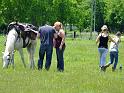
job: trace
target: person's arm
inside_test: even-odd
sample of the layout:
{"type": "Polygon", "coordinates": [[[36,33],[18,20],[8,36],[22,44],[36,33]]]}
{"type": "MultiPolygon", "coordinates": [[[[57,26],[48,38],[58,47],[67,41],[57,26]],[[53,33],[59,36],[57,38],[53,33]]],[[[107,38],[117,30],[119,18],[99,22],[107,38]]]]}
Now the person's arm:
{"type": "Polygon", "coordinates": [[[59,35],[62,39],[61,43],[59,48],[62,49],[62,47],[65,42],[65,34],[64,30],[60,30],[60,35],[59,35]]]}
{"type": "Polygon", "coordinates": [[[109,36],[109,40],[116,44],[118,43],[109,36]]]}
{"type": "Polygon", "coordinates": [[[96,40],[96,44],[98,44],[101,34],[101,33],[97,36],[96,40]]]}
{"type": "Polygon", "coordinates": [[[54,39],[58,38],[57,37],[57,33],[54,33],[54,39]]]}
{"type": "Polygon", "coordinates": [[[116,42],[118,45],[121,41],[120,37],[119,36],[116,40],[116,42]]]}
{"type": "Polygon", "coordinates": [[[40,33],[38,32],[37,34],[37,38],[40,39],[40,33]]]}
{"type": "Polygon", "coordinates": [[[118,41],[120,44],[121,40],[121,39],[120,36],[118,41]]]}
{"type": "Polygon", "coordinates": [[[40,39],[40,28],[38,29],[37,38],[40,39]]]}
{"type": "Polygon", "coordinates": [[[57,34],[56,30],[54,28],[53,33],[54,31],[54,37],[52,38],[56,39],[58,35],[57,34]]]}
{"type": "Polygon", "coordinates": [[[53,39],[53,46],[55,49],[56,45],[56,41],[54,37],[53,39]]]}

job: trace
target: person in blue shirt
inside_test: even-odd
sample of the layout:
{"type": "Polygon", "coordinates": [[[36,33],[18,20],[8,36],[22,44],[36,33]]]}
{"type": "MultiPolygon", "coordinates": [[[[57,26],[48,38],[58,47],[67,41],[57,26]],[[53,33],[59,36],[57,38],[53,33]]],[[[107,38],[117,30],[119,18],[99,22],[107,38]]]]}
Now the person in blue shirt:
{"type": "Polygon", "coordinates": [[[46,25],[39,27],[39,31],[38,36],[40,39],[40,46],[39,53],[38,66],[38,70],[41,70],[43,68],[43,64],[44,56],[46,53],[46,58],[45,69],[48,70],[49,70],[49,69],[51,65],[52,56],[53,48],[53,39],[56,38],[57,38],[56,30],[59,30],[60,29],[59,25],[58,27],[53,27],[49,25],[46,25]]]}

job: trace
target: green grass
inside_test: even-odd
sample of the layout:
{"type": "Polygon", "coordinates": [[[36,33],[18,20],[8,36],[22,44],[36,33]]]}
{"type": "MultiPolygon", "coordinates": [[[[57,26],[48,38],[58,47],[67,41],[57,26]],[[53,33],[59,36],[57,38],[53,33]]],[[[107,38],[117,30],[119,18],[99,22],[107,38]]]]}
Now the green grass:
{"type": "MultiPolygon", "coordinates": [[[[99,62],[99,57],[96,44],[95,45],[95,40],[83,40],[77,39],[75,40],[67,39],[66,42],[67,47],[66,48],[64,58],[65,56],[65,70],[63,73],[59,72],[57,72],[56,67],[56,58],[55,51],[54,49],[52,63],[50,70],[48,71],[45,70],[39,71],[36,69],[31,71],[28,67],[25,69],[22,64],[18,52],[15,53],[15,66],[16,64],[15,70],[11,67],[7,69],[2,69],[2,61],[0,58],[0,93],[124,93],[124,71],[119,71],[119,66],[120,64],[124,65],[123,61],[124,59],[124,50],[123,43],[124,45],[123,39],[120,47],[119,58],[119,63],[117,67],[117,70],[114,72],[111,71],[111,67],[107,69],[108,70],[104,73],[99,71],[99,66],[98,68],[99,62]]],[[[35,64],[37,67],[38,54],[39,44],[40,46],[39,40],[37,46],[37,47],[35,55],[35,64]]],[[[25,58],[27,66],[29,65],[28,61],[27,52],[25,48],[24,50],[25,58]]],[[[0,47],[0,51],[3,51],[4,47],[2,43],[1,43],[0,47]]],[[[2,36],[1,38],[0,36],[0,42],[4,41],[2,36]]],[[[109,60],[109,55],[108,53],[107,60],[108,62],[109,60]]],[[[2,57],[2,55],[0,52],[0,57],[2,57]]]]}

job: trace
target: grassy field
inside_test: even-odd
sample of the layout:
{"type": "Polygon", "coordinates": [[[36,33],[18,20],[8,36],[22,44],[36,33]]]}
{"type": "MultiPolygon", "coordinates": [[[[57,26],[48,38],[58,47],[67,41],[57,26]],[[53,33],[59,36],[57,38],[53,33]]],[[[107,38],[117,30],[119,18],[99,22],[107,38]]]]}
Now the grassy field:
{"type": "MultiPolygon", "coordinates": [[[[26,49],[24,49],[25,58],[27,66],[26,70],[22,65],[18,52],[15,53],[15,65],[16,65],[15,69],[11,69],[13,68],[11,67],[7,69],[2,69],[2,53],[0,53],[0,93],[124,93],[124,72],[123,68],[121,72],[119,69],[120,64],[124,65],[124,44],[123,39],[120,46],[119,59],[119,63],[115,72],[112,72],[111,67],[107,69],[108,70],[104,73],[105,72],[100,72],[99,67],[99,57],[97,49],[97,45],[95,44],[95,40],[84,40],[78,39],[74,40],[70,39],[67,39],[66,42],[67,47],[66,48],[64,58],[65,56],[65,70],[63,73],[59,72],[57,72],[56,67],[56,60],[55,49],[53,55],[52,64],[50,70],[48,71],[45,70],[39,71],[36,69],[31,71],[28,67],[28,59],[26,49]]],[[[37,65],[39,44],[39,42],[38,41],[36,52],[35,55],[36,67],[37,65]]],[[[0,40],[0,51],[3,51],[4,47],[3,44],[3,38],[1,35],[0,40]]],[[[107,57],[107,63],[109,60],[109,53],[107,57]]]]}

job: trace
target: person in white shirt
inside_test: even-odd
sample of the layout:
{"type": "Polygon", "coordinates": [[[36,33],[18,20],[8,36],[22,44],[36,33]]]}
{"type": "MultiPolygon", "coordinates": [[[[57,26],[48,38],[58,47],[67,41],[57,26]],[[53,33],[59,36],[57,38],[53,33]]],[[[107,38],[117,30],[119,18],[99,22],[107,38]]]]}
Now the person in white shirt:
{"type": "Polygon", "coordinates": [[[112,69],[112,71],[115,71],[118,61],[118,51],[119,53],[118,48],[119,44],[121,40],[120,37],[121,37],[121,33],[119,32],[117,32],[113,39],[116,43],[116,44],[112,42],[111,41],[109,49],[110,53],[110,62],[108,64],[107,63],[105,67],[107,68],[108,67],[112,64],[113,64],[112,69]]]}

